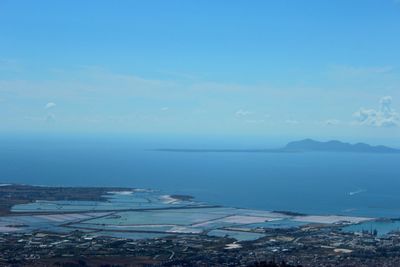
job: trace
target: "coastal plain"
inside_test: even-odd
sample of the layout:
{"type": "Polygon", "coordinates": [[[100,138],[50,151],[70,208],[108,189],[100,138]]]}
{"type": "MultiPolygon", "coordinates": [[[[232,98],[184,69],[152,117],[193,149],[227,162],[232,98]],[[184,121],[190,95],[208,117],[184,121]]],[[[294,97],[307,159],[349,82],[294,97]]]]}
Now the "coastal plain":
{"type": "Polygon", "coordinates": [[[388,262],[384,255],[392,255],[392,262],[400,262],[400,256],[396,249],[400,244],[400,236],[397,235],[399,224],[397,220],[335,215],[310,215],[287,211],[271,211],[222,206],[199,201],[187,195],[170,195],[151,189],[123,188],[109,188],[49,187],[9,184],[1,184],[0,189],[0,198],[3,209],[0,218],[0,263],[5,266],[83,266],[102,266],[106,263],[115,266],[217,266],[329,266],[339,259],[356,264],[343,266],[372,266],[382,261],[388,262]],[[375,257],[366,257],[365,253],[375,253],[375,257]],[[318,258],[313,257],[317,250],[318,258]],[[276,263],[283,261],[286,265],[276,263]],[[378,233],[383,228],[383,233],[378,233]]]}
{"type": "MultiPolygon", "coordinates": [[[[268,223],[274,223],[275,227],[292,227],[297,223],[301,225],[314,224],[341,225],[356,224],[372,220],[372,218],[341,216],[326,216],[306,215],[287,212],[278,212],[226,207],[195,201],[190,196],[172,195],[166,195],[154,190],[138,189],[111,189],[107,190],[95,188],[91,195],[93,199],[79,200],[73,200],[73,192],[71,192],[71,200],[51,199],[36,199],[26,203],[13,205],[8,216],[0,217],[0,232],[27,231],[43,231],[66,232],[77,230],[86,232],[90,236],[108,235],[137,239],[161,237],[168,235],[193,234],[198,234],[214,236],[227,236],[240,241],[256,240],[264,236],[259,229],[268,228],[268,223]]],[[[2,189],[8,188],[12,191],[18,190],[19,185],[4,185],[2,189]]],[[[43,191],[43,187],[32,187],[33,192],[38,188],[43,191]]],[[[77,190],[77,199],[79,199],[81,190],[77,190]]],[[[92,188],[88,188],[84,191],[89,192],[92,188]]],[[[48,191],[53,191],[49,186],[48,191]]]]}

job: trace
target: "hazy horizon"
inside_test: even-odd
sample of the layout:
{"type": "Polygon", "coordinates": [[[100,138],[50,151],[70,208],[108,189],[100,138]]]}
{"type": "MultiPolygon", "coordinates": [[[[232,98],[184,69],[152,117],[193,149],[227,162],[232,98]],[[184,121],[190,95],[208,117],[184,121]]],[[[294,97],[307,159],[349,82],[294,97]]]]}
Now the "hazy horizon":
{"type": "Polygon", "coordinates": [[[132,133],[68,133],[28,132],[26,133],[0,134],[0,140],[4,144],[0,146],[6,146],[40,144],[61,143],[80,144],[78,143],[98,144],[99,146],[106,145],[118,146],[122,144],[130,145],[134,147],[147,150],[167,148],[190,149],[272,149],[281,148],[290,142],[310,139],[321,142],[334,141],[334,140],[352,144],[361,143],[365,143],[372,146],[381,145],[400,149],[400,141],[396,138],[383,140],[379,139],[343,138],[324,138],[304,136],[271,136],[249,135],[222,135],[176,134],[164,134],[150,133],[146,134],[132,133]]]}
{"type": "Polygon", "coordinates": [[[288,141],[306,138],[321,140],[335,139],[348,142],[362,142],[400,147],[400,64],[400,26],[400,4],[395,0],[317,1],[234,1],[119,1],[115,4],[105,0],[93,2],[47,1],[0,1],[0,130],[3,134],[48,135],[54,136],[69,135],[141,135],[207,138],[244,140],[253,138],[280,145],[288,141]]]}

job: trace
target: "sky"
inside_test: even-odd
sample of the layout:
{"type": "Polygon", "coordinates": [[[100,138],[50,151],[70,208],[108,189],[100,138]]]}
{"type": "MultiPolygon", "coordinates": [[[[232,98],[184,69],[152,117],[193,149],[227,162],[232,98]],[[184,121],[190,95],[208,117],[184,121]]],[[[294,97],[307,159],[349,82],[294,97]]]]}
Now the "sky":
{"type": "Polygon", "coordinates": [[[126,134],[236,136],[276,137],[334,139],[400,145],[400,0],[273,0],[269,1],[221,0],[146,0],[138,1],[74,0],[44,1],[0,0],[0,133],[59,133],[66,134],[81,133],[94,134],[121,133],[126,134]]]}

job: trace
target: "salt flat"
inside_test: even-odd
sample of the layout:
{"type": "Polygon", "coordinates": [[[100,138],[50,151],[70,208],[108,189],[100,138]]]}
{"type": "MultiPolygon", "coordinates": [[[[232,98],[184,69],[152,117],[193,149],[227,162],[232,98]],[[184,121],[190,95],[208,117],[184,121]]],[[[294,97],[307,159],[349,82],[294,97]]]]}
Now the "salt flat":
{"type": "Polygon", "coordinates": [[[269,227],[276,228],[300,227],[309,223],[332,224],[355,224],[370,220],[370,218],[330,215],[326,216],[318,215],[308,215],[300,216],[290,213],[216,206],[194,201],[190,198],[178,198],[150,190],[139,190],[110,191],[104,197],[104,201],[46,201],[38,200],[32,203],[13,205],[12,212],[20,216],[6,216],[0,217],[0,232],[23,231],[38,231],[42,230],[67,231],[77,230],[91,232],[97,232],[96,235],[106,235],[137,239],[146,238],[156,238],[170,235],[189,234],[206,234],[212,236],[227,236],[240,241],[247,241],[265,237],[260,229],[269,227]]]}

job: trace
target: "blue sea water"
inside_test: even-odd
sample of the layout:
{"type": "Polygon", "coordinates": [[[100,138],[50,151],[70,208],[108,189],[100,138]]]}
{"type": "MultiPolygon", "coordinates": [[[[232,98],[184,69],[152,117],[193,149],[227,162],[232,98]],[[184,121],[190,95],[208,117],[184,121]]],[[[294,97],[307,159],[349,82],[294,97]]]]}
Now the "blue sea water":
{"type": "Polygon", "coordinates": [[[150,149],[162,147],[164,143],[146,143],[141,140],[89,140],[53,138],[45,139],[2,138],[0,144],[0,183],[22,183],[38,185],[65,186],[122,186],[158,189],[168,193],[189,194],[194,196],[199,200],[222,205],[258,209],[292,211],[313,214],[337,214],[400,218],[400,154],[334,153],[203,153],[161,152],[150,149]]]}
{"type": "Polygon", "coordinates": [[[349,232],[361,232],[365,231],[370,232],[376,230],[378,236],[383,236],[390,233],[394,231],[399,233],[400,229],[400,221],[394,220],[396,221],[369,221],[358,224],[352,225],[347,226],[343,228],[344,231],[349,232]]]}

